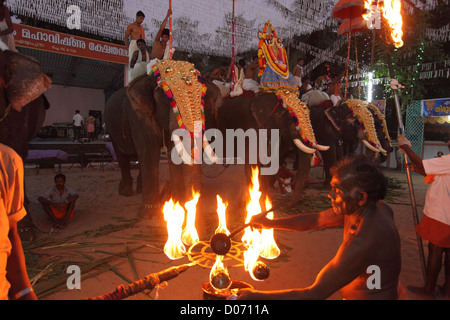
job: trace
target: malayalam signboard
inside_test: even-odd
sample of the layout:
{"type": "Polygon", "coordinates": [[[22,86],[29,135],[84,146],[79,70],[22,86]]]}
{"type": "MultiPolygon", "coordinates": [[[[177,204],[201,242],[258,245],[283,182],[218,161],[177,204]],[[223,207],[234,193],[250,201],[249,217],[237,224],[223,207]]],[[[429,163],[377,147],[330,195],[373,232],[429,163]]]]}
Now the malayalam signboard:
{"type": "Polygon", "coordinates": [[[442,98],[440,99],[423,100],[421,101],[422,105],[422,116],[427,117],[437,117],[450,116],[450,98],[442,98]]]}
{"type": "Polygon", "coordinates": [[[14,24],[14,36],[16,46],[62,54],[70,55],[79,57],[104,61],[121,64],[128,65],[128,49],[124,46],[115,44],[91,39],[72,35],[53,31],[20,24],[14,24]]]}

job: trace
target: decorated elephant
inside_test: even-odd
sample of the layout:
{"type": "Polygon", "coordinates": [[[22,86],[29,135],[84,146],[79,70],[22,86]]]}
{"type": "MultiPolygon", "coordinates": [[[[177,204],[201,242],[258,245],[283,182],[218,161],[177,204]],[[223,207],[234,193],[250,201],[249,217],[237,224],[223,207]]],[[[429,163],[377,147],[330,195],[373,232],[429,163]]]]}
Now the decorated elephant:
{"type": "MultiPolygon", "coordinates": [[[[294,205],[300,200],[305,184],[305,180],[309,173],[312,154],[318,150],[327,151],[328,147],[317,144],[309,119],[309,109],[302,103],[298,99],[294,102],[279,92],[278,94],[272,93],[262,93],[255,97],[247,97],[243,96],[225,99],[223,105],[215,115],[205,109],[207,129],[216,128],[226,137],[226,129],[241,129],[246,132],[250,129],[267,129],[268,137],[259,135],[257,139],[267,139],[269,145],[268,150],[274,150],[279,164],[294,151],[298,153],[298,160],[297,175],[292,197],[286,207],[294,205]],[[277,130],[277,137],[270,134],[272,129],[277,130]],[[272,144],[279,144],[275,148],[272,144]]],[[[262,169],[274,164],[260,159],[261,154],[257,151],[258,156],[257,163],[248,160],[252,156],[249,152],[251,141],[246,144],[245,164],[247,177],[249,182],[251,177],[251,167],[257,165],[262,169]]],[[[274,182],[274,175],[278,171],[278,166],[272,174],[259,175],[261,191],[266,191],[274,182]]],[[[262,143],[258,140],[255,144],[259,147],[262,143]]]]}
{"type": "MultiPolygon", "coordinates": [[[[43,94],[50,86],[51,82],[49,78],[41,72],[39,63],[32,58],[9,50],[1,46],[0,41],[0,143],[7,145],[13,149],[21,156],[24,161],[27,156],[29,148],[29,141],[37,134],[43,123],[46,111],[49,107],[49,103],[43,94]]],[[[20,237],[25,240],[32,240],[34,236],[31,228],[33,224],[29,213],[19,224],[20,237]]],[[[25,197],[25,206],[28,212],[28,201],[25,197]]]]}
{"type": "Polygon", "coordinates": [[[333,107],[331,101],[326,93],[317,90],[310,93],[308,100],[308,105],[311,112],[311,123],[317,138],[318,143],[325,144],[330,146],[330,150],[321,152],[326,177],[324,183],[327,184],[331,179],[330,168],[338,162],[343,156],[354,153],[359,142],[363,143],[369,151],[379,156],[380,160],[384,161],[388,153],[391,149],[390,144],[390,139],[387,133],[386,126],[383,115],[373,106],[364,101],[355,99],[350,99],[342,101],[338,106],[333,107]]]}
{"type": "MultiPolygon", "coordinates": [[[[123,88],[113,94],[107,102],[105,108],[105,123],[113,144],[121,170],[121,180],[119,186],[119,194],[129,197],[132,193],[132,178],[130,172],[130,160],[135,159],[139,161],[140,171],[137,182],[138,192],[142,191],[142,202],[140,214],[154,218],[160,211],[160,206],[163,195],[160,190],[159,181],[159,165],[161,150],[167,148],[167,152],[171,179],[170,192],[176,201],[183,203],[191,196],[192,188],[200,190],[201,174],[200,165],[192,161],[192,154],[178,136],[173,134],[175,130],[182,130],[185,134],[193,135],[197,132],[193,125],[200,123],[204,133],[204,106],[214,109],[220,106],[221,99],[219,89],[207,80],[202,80],[200,75],[193,65],[183,61],[163,60],[154,65],[150,73],[136,78],[127,88],[123,88]],[[173,162],[173,155],[179,155],[183,161],[179,164],[173,162]]],[[[205,140],[203,146],[206,150],[210,150],[205,140]]]]}

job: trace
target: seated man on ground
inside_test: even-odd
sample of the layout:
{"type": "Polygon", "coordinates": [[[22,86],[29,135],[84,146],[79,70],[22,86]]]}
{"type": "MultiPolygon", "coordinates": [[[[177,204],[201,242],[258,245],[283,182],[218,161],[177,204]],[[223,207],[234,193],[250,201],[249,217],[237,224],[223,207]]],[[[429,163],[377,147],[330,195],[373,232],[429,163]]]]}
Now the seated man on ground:
{"type": "Polygon", "coordinates": [[[55,228],[61,228],[67,225],[68,221],[73,215],[76,201],[80,196],[70,187],[65,185],[66,179],[65,175],[61,174],[57,174],[54,178],[55,185],[38,198],[38,200],[42,205],[45,212],[51,220],[55,228]]]}

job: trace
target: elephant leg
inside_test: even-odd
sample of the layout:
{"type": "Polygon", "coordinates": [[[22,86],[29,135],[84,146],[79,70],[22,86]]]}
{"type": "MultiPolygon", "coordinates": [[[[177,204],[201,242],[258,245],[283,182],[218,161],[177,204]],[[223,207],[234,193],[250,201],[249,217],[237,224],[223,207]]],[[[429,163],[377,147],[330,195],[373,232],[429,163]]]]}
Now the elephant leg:
{"type": "Polygon", "coordinates": [[[308,177],[310,172],[312,154],[307,154],[301,151],[297,151],[299,152],[298,157],[298,161],[297,174],[295,180],[295,184],[293,190],[292,196],[286,205],[287,208],[291,208],[297,204],[300,200],[302,196],[303,191],[306,186],[306,181],[308,177]]]}
{"type": "Polygon", "coordinates": [[[136,185],[136,192],[137,194],[141,194],[142,192],[142,173],[140,168],[141,166],[140,162],[139,164],[139,174],[137,178],[136,185]]]}
{"type": "MultiPolygon", "coordinates": [[[[119,184],[119,194],[122,196],[127,196],[125,197],[131,196],[133,195],[132,184],[133,180],[132,179],[130,168],[130,161],[129,157],[125,155],[121,152],[120,151],[116,151],[116,154],[119,166],[121,170],[121,180],[119,184]]],[[[119,150],[116,146],[114,146],[115,150],[119,150]]]]}
{"type": "Polygon", "coordinates": [[[322,152],[323,164],[324,169],[325,173],[325,177],[324,186],[328,186],[331,180],[330,168],[331,169],[338,162],[336,161],[341,160],[338,158],[339,152],[338,146],[331,144],[330,149],[324,152],[322,152]]]}

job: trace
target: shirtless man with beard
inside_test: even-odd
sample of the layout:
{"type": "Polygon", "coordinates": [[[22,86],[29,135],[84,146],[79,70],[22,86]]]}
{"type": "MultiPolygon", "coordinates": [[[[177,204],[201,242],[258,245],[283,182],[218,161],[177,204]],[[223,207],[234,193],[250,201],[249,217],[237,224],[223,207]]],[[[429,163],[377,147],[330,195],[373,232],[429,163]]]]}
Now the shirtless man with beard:
{"type": "Polygon", "coordinates": [[[263,215],[257,215],[252,220],[253,224],[268,228],[272,228],[296,231],[304,231],[343,225],[344,229],[343,240],[334,258],[319,272],[314,283],[309,287],[284,290],[262,291],[243,289],[238,292],[238,299],[262,299],[311,299],[318,300],[327,298],[339,290],[344,299],[353,300],[398,299],[398,289],[401,266],[400,240],[394,222],[392,209],[382,200],[385,196],[387,189],[387,180],[379,167],[371,160],[363,156],[358,156],[345,159],[334,168],[329,196],[332,204],[332,208],[316,213],[306,214],[270,220],[263,215]],[[380,273],[380,286],[374,288],[368,285],[367,280],[372,274],[370,266],[377,266],[380,273]]]}

